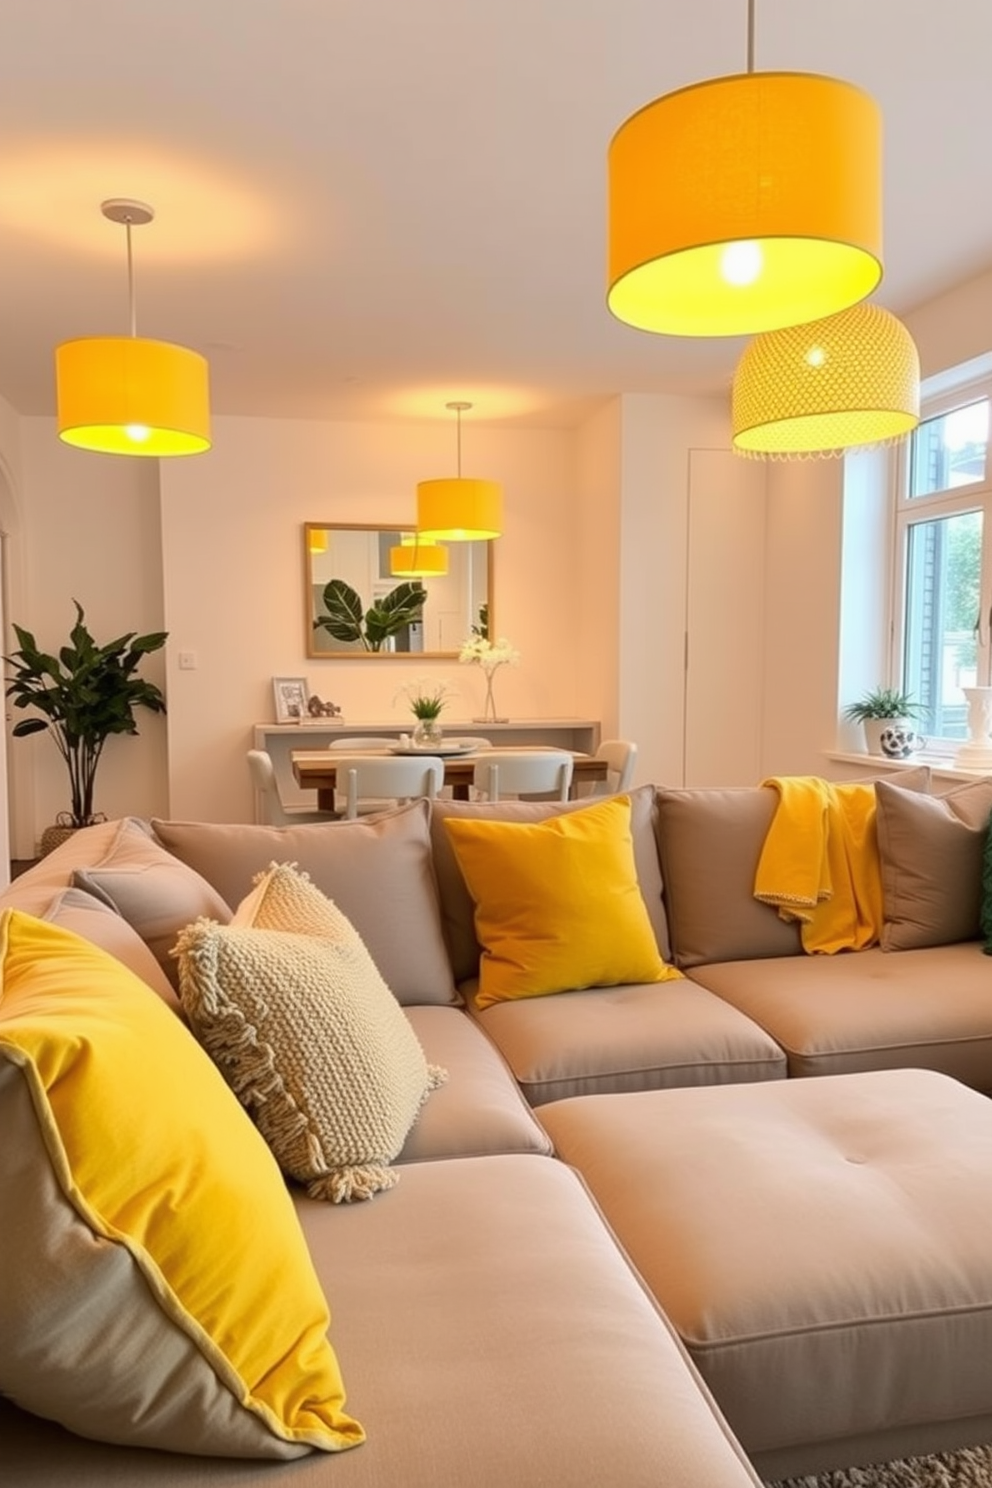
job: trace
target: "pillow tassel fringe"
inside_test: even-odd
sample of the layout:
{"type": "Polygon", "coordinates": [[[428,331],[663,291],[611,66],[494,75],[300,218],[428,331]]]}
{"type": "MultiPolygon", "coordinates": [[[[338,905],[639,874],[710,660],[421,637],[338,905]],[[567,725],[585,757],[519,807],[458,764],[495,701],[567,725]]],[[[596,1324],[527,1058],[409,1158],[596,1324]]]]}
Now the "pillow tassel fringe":
{"type": "Polygon", "coordinates": [[[376,1165],[365,1165],[333,1170],[308,1182],[307,1193],[312,1199],[339,1203],[370,1199],[378,1192],[393,1188],[399,1180],[399,1174],[393,1169],[376,1165]]]}

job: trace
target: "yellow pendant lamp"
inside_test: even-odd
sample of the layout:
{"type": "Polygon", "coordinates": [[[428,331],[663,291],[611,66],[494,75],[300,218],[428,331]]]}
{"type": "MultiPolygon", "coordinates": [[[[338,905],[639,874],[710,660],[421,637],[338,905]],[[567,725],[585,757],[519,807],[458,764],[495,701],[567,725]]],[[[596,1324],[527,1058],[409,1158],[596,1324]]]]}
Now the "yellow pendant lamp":
{"type": "Polygon", "coordinates": [[[328,537],[326,529],[308,524],[306,525],[308,550],[311,555],[315,556],[325,553],[328,547],[328,537]]]}
{"type": "Polygon", "coordinates": [[[154,210],[141,202],[113,198],[100,205],[105,218],[126,227],[130,317],[129,337],[87,337],[63,343],[55,350],[59,438],[72,445],[96,452],[161,457],[193,454],[208,450],[211,442],[207,362],[198,353],[173,343],[137,338],[131,228],[152,221],[154,210]]]}
{"type": "Polygon", "coordinates": [[[501,536],[503,517],[502,489],[498,483],[480,479],[463,477],[461,473],[461,414],[474,406],[466,401],[451,401],[444,406],[457,414],[457,476],[419,482],[417,488],[417,526],[420,537],[432,541],[468,541],[492,539],[501,536]]]}
{"type": "Polygon", "coordinates": [[[392,576],[409,578],[418,577],[438,577],[448,575],[449,557],[446,547],[423,537],[418,533],[401,535],[401,544],[390,547],[390,571],[392,576]]]}
{"type": "Polygon", "coordinates": [[[705,81],[656,99],[623,123],[609,149],[609,227],[608,308],[618,319],[643,330],[692,337],[752,334],[822,317],[864,300],[881,281],[881,119],[875,101],[852,84],[815,74],[754,71],[754,0],[748,0],[748,72],[705,81]]]}
{"type": "Polygon", "coordinates": [[[850,449],[898,440],[913,430],[919,422],[919,356],[910,334],[896,317],[875,304],[859,304],[826,318],[757,336],[745,349],[735,373],[732,392],[732,440],[734,448],[744,454],[782,458],[839,455],[850,449]]]}

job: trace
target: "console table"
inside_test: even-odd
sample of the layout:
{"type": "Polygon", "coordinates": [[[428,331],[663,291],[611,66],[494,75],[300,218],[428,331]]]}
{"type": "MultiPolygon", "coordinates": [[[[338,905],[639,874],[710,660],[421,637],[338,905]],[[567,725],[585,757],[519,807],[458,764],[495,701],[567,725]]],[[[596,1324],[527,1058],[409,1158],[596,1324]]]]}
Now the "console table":
{"type": "MultiPolygon", "coordinates": [[[[313,800],[312,794],[302,791],[294,778],[291,755],[294,750],[325,748],[330,742],[350,737],[381,735],[386,740],[412,730],[413,719],[405,713],[385,722],[343,722],[337,719],[322,719],[300,724],[257,723],[253,726],[253,748],[266,750],[272,758],[282,798],[288,804],[305,804],[313,800]]],[[[579,718],[512,719],[507,722],[487,723],[445,717],[442,721],[445,731],[453,735],[481,735],[492,739],[494,744],[507,747],[545,745],[582,754],[594,754],[600,742],[601,728],[599,721],[579,718]]]]}

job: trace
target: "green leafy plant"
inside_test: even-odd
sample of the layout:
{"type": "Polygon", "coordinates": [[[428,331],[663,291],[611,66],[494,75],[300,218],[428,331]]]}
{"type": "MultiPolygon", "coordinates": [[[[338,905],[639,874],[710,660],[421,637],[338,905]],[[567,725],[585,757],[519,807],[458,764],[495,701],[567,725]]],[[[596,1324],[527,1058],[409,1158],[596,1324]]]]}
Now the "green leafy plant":
{"type": "Polygon", "coordinates": [[[424,721],[437,720],[446,705],[457,693],[450,685],[444,682],[433,683],[428,679],[421,678],[400,688],[393,700],[394,706],[398,697],[403,695],[412,713],[419,720],[424,721]]]}
{"type": "Polygon", "coordinates": [[[868,692],[860,699],[848,705],[844,710],[844,716],[852,720],[863,722],[870,719],[912,718],[920,718],[923,711],[910,695],[897,689],[877,688],[868,692]]]}
{"type": "Polygon", "coordinates": [[[67,644],[55,656],[41,651],[32,633],[18,625],[13,626],[20,648],[3,659],[7,666],[6,695],[17,709],[33,708],[41,715],[21,719],[13,728],[14,737],[49,730],[70,774],[71,814],[60,813],[60,823],[78,828],[94,822],[93,797],[96,772],[107,739],[114,734],[138,734],[134,711],[138,705],[160,713],[166,712],[164,697],[158,687],[135,674],[144,656],[161,648],[168,638],[165,631],[138,636],[134,631],[99,646],[86,628],[83,608],[74,600],[77,616],[67,644]]]}
{"type": "Polygon", "coordinates": [[[314,629],[324,629],[336,640],[361,644],[366,651],[381,652],[385,641],[408,625],[420,619],[423,606],[427,599],[427,591],[419,581],[405,581],[377,600],[366,611],[357,591],[341,579],[332,579],[323,589],[322,602],[327,613],[316,618],[313,623],[314,629]]]}

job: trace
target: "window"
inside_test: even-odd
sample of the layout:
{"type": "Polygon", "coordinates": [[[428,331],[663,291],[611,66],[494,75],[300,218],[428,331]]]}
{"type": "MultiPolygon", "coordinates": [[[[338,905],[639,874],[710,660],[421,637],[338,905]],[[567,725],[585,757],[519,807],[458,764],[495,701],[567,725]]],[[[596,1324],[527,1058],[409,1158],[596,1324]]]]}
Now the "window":
{"type": "Polygon", "coordinates": [[[992,473],[989,468],[989,421],[992,402],[992,377],[925,398],[920,426],[900,450],[896,510],[896,563],[898,603],[902,611],[893,628],[899,645],[901,684],[925,710],[924,729],[933,741],[961,741],[968,736],[967,707],[962,688],[992,683],[992,473]]]}

